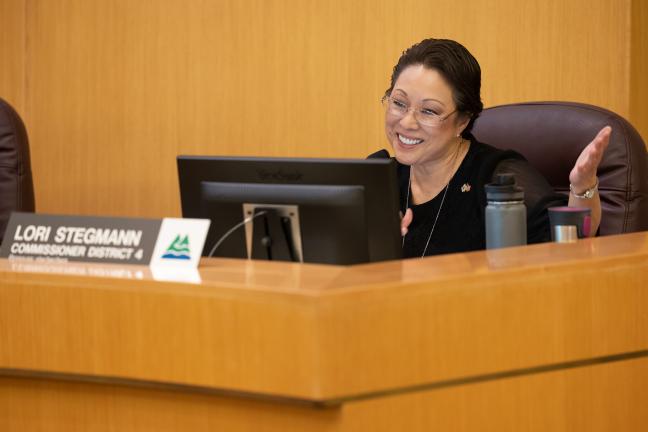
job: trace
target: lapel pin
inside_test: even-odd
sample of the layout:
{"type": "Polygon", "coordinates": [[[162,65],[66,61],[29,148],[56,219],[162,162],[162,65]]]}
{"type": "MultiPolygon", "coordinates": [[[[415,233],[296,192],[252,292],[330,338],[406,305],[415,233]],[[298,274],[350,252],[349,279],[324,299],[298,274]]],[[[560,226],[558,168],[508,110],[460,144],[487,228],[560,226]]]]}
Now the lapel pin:
{"type": "Polygon", "coordinates": [[[464,183],[461,188],[461,192],[469,192],[471,189],[471,185],[468,183],[464,183]]]}

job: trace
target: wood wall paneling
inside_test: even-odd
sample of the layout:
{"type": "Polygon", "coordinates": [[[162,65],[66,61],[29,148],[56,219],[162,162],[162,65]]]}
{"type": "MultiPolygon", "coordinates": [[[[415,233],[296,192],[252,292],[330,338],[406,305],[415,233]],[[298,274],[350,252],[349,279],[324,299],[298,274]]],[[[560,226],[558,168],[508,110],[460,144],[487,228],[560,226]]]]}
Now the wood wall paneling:
{"type": "Polygon", "coordinates": [[[634,0],[632,3],[631,38],[631,71],[630,112],[629,119],[639,132],[648,148],[648,3],[644,0],[634,0]]]}
{"type": "MultiPolygon", "coordinates": [[[[425,37],[449,37],[463,42],[481,62],[483,73],[483,99],[487,105],[527,100],[575,100],[605,106],[625,116],[630,116],[630,55],[637,55],[638,47],[631,52],[630,0],[516,1],[512,0],[463,2],[407,0],[399,3],[372,0],[344,1],[289,0],[147,1],[24,0],[5,3],[16,15],[20,5],[26,5],[26,99],[38,209],[45,212],[140,216],[172,216],[180,214],[175,158],[177,154],[360,157],[385,146],[379,99],[388,84],[390,72],[402,49],[425,37]]],[[[21,80],[20,70],[0,80],[4,88],[21,80]]],[[[635,82],[646,82],[635,73],[635,82]]]]}
{"type": "Polygon", "coordinates": [[[26,53],[25,46],[26,41],[25,22],[25,0],[1,0],[0,5],[0,97],[8,102],[24,117],[25,113],[25,57],[26,53]]]}

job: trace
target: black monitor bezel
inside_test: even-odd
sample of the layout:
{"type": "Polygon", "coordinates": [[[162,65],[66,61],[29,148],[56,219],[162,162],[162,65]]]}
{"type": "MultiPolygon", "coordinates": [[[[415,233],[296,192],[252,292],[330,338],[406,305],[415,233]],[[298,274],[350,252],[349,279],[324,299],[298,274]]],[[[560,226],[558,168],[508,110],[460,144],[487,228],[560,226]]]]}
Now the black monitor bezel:
{"type": "MultiPolygon", "coordinates": [[[[254,183],[285,185],[319,185],[362,186],[365,191],[365,210],[369,253],[368,262],[372,262],[400,259],[402,250],[402,240],[400,235],[399,200],[396,172],[396,162],[391,159],[347,159],[214,156],[179,155],[177,159],[182,212],[183,217],[212,219],[212,223],[203,254],[209,251],[221,223],[216,215],[206,214],[202,203],[201,191],[204,182],[254,183]]],[[[330,263],[340,264],[333,258],[330,263]]]]}

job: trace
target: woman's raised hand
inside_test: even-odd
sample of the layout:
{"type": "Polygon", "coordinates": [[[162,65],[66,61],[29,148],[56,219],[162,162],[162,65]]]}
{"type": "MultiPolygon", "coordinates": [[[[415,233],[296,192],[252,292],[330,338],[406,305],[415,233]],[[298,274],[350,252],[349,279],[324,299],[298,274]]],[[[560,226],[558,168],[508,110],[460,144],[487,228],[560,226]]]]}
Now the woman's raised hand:
{"type": "Polygon", "coordinates": [[[608,145],[610,136],[612,130],[610,126],[605,126],[596,136],[582,151],[569,175],[569,180],[572,186],[572,190],[576,193],[580,194],[593,187],[596,183],[597,168],[602,158],[604,152],[608,145]]]}

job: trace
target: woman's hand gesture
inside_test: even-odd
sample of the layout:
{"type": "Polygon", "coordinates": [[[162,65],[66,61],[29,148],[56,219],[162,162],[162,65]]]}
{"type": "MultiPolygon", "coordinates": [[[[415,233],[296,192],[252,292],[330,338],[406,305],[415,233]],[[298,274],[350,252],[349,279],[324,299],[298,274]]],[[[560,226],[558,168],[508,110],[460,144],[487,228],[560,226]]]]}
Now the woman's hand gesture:
{"type": "Polygon", "coordinates": [[[610,126],[605,126],[596,136],[582,151],[569,175],[569,180],[575,193],[580,194],[596,185],[597,175],[597,169],[604,152],[608,145],[610,136],[612,130],[610,126]]]}

